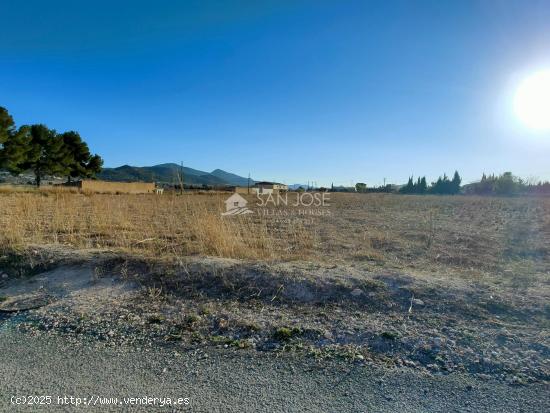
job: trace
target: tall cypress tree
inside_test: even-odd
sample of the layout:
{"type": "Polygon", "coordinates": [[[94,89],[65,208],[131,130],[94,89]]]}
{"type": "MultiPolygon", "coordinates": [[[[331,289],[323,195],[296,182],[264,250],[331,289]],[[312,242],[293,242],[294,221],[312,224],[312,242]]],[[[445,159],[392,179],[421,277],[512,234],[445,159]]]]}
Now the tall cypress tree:
{"type": "Polygon", "coordinates": [[[427,183],[426,178],[425,176],[421,178],[419,184],[419,193],[424,194],[426,194],[427,190],[427,183]]]}
{"type": "Polygon", "coordinates": [[[400,192],[406,194],[410,194],[414,192],[414,189],[413,176],[409,177],[408,183],[403,187],[400,190],[400,192]]]}
{"type": "Polygon", "coordinates": [[[451,193],[454,194],[458,194],[460,191],[460,187],[462,179],[461,178],[458,172],[459,171],[455,171],[453,178],[451,182],[451,193]]]}

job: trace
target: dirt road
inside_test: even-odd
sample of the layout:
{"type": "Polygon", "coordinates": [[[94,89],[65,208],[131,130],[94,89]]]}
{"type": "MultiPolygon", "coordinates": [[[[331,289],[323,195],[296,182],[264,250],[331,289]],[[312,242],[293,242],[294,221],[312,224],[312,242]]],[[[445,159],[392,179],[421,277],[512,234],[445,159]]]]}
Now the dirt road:
{"type": "Polygon", "coordinates": [[[59,407],[66,411],[127,411],[262,412],[445,412],[457,411],[534,412],[550,411],[549,389],[542,385],[512,386],[491,381],[482,381],[463,375],[432,376],[409,370],[364,367],[347,362],[327,361],[320,362],[295,356],[278,356],[246,350],[215,349],[179,353],[171,347],[138,348],[134,347],[97,347],[90,343],[72,343],[62,338],[47,336],[32,337],[4,324],[0,329],[0,411],[59,411],[59,407]],[[178,399],[189,398],[189,405],[173,406],[156,407],[137,405],[129,407],[123,397],[150,397],[178,399]],[[11,396],[53,396],[52,404],[43,406],[15,406],[10,403],[11,396]],[[95,400],[96,406],[58,405],[57,396],[79,397],[83,400],[95,400]],[[118,398],[117,406],[101,404],[107,402],[96,398],[118,398]]]}

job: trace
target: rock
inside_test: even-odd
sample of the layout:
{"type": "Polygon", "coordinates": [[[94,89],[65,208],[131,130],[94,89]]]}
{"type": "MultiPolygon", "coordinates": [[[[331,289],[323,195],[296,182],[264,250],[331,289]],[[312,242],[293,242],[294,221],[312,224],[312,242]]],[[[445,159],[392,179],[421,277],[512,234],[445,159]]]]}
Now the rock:
{"type": "Polygon", "coordinates": [[[518,385],[525,384],[523,380],[517,376],[513,376],[508,382],[509,384],[514,385],[518,385]]]}
{"type": "Polygon", "coordinates": [[[361,289],[357,288],[355,289],[350,293],[353,297],[357,297],[363,294],[363,291],[361,289]]]}
{"type": "Polygon", "coordinates": [[[332,339],[333,337],[333,336],[332,332],[331,332],[327,330],[323,333],[323,337],[326,339],[332,339]]]}
{"type": "Polygon", "coordinates": [[[419,299],[413,299],[412,302],[415,305],[419,306],[423,306],[425,304],[423,300],[419,299]]]}

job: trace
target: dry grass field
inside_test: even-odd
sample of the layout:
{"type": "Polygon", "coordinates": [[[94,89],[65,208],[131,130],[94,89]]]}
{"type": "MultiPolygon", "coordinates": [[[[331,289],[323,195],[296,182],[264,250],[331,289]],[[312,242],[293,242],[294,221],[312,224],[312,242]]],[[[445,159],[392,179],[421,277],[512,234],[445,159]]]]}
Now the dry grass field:
{"type": "MultiPolygon", "coordinates": [[[[66,191],[0,192],[1,227],[0,246],[5,249],[46,244],[56,244],[79,248],[111,249],[157,257],[175,257],[199,255],[258,260],[310,260],[337,263],[357,263],[394,268],[412,268],[421,271],[444,270],[479,275],[512,271],[517,264],[523,266],[522,274],[544,272],[550,268],[550,198],[511,198],[378,195],[374,194],[330,194],[330,215],[285,219],[255,214],[222,218],[226,194],[152,195],[125,195],[79,194],[66,191]]],[[[249,197],[250,204],[254,205],[255,197],[249,197]]]]}
{"type": "MultiPolygon", "coordinates": [[[[291,207],[277,207],[270,215],[256,214],[223,217],[227,194],[102,195],[54,191],[0,192],[0,242],[3,270],[13,276],[14,261],[24,268],[26,258],[45,263],[41,270],[52,269],[51,263],[74,252],[79,259],[53,270],[47,283],[42,277],[40,287],[54,301],[38,311],[28,326],[35,333],[44,330],[62,334],[90,334],[109,343],[124,342],[137,335],[186,346],[216,345],[265,350],[293,350],[319,357],[343,356],[354,360],[420,368],[432,372],[460,371],[497,377],[516,383],[550,380],[550,336],[548,323],[550,308],[550,198],[514,198],[422,196],[367,194],[330,194],[329,214],[291,216],[291,207]],[[100,283],[120,278],[140,286],[134,293],[105,295],[105,291],[119,291],[100,283]]],[[[37,287],[30,278],[28,284],[8,283],[3,292],[10,301],[37,287]]],[[[248,198],[250,208],[257,209],[253,196],[248,198]]]]}

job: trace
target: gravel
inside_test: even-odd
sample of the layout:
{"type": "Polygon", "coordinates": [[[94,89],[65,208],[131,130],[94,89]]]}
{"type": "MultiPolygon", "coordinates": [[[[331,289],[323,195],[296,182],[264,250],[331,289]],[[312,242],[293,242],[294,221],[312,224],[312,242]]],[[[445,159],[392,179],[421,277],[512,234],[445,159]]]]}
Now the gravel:
{"type": "MultiPolygon", "coordinates": [[[[116,347],[105,347],[88,342],[69,342],[62,337],[47,335],[33,336],[12,327],[3,327],[0,320],[0,411],[44,411],[59,410],[59,406],[14,406],[10,404],[10,396],[35,395],[52,395],[56,404],[57,396],[92,397],[154,397],[189,398],[190,405],[176,408],[168,407],[133,406],[131,411],[256,412],[445,412],[453,411],[466,412],[519,412],[550,411],[550,390],[546,384],[512,385],[492,380],[482,380],[466,374],[432,375],[412,369],[387,368],[335,360],[317,360],[292,354],[277,354],[246,350],[207,348],[203,350],[184,350],[174,346],[158,346],[124,345],[116,347]]],[[[64,411],[122,411],[129,407],[93,407],[64,405],[64,411]]]]}

